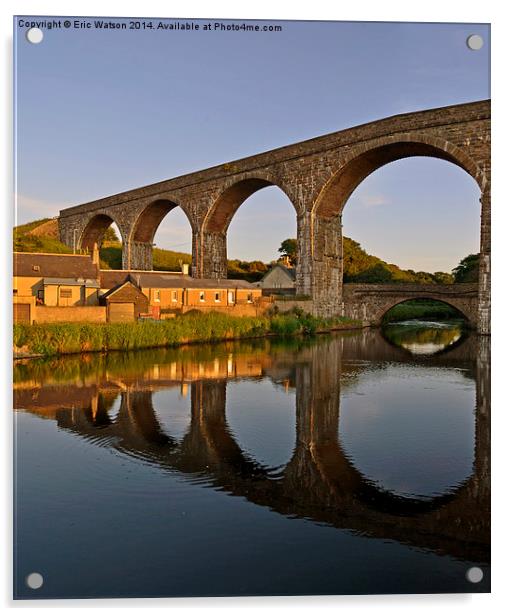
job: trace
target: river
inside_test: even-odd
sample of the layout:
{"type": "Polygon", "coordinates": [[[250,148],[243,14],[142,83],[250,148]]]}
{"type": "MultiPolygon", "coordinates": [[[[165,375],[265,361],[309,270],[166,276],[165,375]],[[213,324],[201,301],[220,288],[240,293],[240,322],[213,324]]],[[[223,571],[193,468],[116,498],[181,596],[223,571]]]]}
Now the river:
{"type": "Polygon", "coordinates": [[[415,322],[389,325],[384,331],[368,330],[290,340],[268,339],[128,353],[93,354],[46,360],[25,360],[14,363],[15,439],[15,594],[18,598],[482,592],[490,591],[490,424],[489,339],[466,333],[458,323],[415,322]],[[41,572],[45,583],[34,591],[24,581],[31,572],[41,572]],[[472,566],[483,570],[483,580],[472,584],[465,575],[472,566]]]}

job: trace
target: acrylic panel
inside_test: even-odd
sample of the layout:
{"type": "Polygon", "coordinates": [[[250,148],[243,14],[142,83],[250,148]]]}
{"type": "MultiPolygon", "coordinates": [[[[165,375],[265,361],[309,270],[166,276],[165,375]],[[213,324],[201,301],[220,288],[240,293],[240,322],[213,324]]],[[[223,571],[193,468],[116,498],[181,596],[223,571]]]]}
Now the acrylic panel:
{"type": "Polygon", "coordinates": [[[490,25],[461,23],[405,23],[18,16],[14,18],[15,96],[14,365],[14,596],[18,599],[59,598],[436,593],[490,592],[490,25]]]}

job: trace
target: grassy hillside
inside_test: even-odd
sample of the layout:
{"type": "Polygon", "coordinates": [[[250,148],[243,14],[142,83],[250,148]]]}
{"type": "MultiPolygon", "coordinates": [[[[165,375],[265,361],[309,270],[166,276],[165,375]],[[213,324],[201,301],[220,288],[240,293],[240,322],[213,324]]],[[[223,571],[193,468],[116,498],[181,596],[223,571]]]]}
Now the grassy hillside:
{"type": "Polygon", "coordinates": [[[176,252],[159,248],[154,248],[153,253],[153,262],[155,270],[172,271],[180,271],[182,263],[192,264],[192,255],[187,253],[180,252],[176,252]]]}
{"type": "MultiPolygon", "coordinates": [[[[54,233],[50,229],[51,219],[41,219],[13,228],[13,250],[21,252],[43,252],[63,254],[71,254],[73,250],[54,237],[54,233]],[[46,227],[49,229],[49,235],[39,232],[46,227]]],[[[192,259],[190,254],[155,248],[153,252],[154,269],[164,271],[177,271],[181,269],[181,263],[191,263],[192,259]]],[[[122,253],[120,241],[109,240],[100,248],[100,262],[102,267],[106,269],[122,269],[122,253]]]]}
{"type": "Polygon", "coordinates": [[[42,219],[40,220],[31,222],[14,228],[13,233],[13,250],[23,252],[38,252],[61,253],[68,254],[72,252],[70,248],[51,235],[46,235],[32,234],[36,229],[49,223],[51,219],[42,219]]]}
{"type": "Polygon", "coordinates": [[[30,232],[39,227],[47,223],[52,219],[45,218],[20,225],[14,228],[14,233],[18,233],[20,235],[25,235],[30,232]]]}
{"type": "MultiPolygon", "coordinates": [[[[155,248],[153,251],[153,264],[154,270],[163,271],[180,271],[182,263],[192,263],[192,258],[190,254],[155,248]]],[[[100,264],[103,269],[122,269],[122,251],[120,243],[109,242],[108,244],[102,246],[100,250],[100,264]]]]}
{"type": "Polygon", "coordinates": [[[343,237],[344,264],[344,280],[347,282],[366,282],[370,283],[375,282],[407,282],[424,283],[428,284],[433,283],[449,284],[454,282],[453,275],[445,272],[437,272],[433,274],[428,272],[416,272],[412,270],[403,270],[394,264],[390,264],[377,257],[367,254],[360,244],[348,237],[343,237]]]}

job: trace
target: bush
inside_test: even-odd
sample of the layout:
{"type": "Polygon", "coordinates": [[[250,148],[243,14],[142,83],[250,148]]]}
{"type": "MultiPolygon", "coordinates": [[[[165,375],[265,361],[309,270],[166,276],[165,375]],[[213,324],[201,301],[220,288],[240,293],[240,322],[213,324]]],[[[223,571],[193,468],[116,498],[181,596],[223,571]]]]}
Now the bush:
{"type": "Polygon", "coordinates": [[[13,337],[13,344],[18,347],[22,347],[27,343],[28,339],[28,333],[27,328],[19,324],[14,324],[13,337]]]}

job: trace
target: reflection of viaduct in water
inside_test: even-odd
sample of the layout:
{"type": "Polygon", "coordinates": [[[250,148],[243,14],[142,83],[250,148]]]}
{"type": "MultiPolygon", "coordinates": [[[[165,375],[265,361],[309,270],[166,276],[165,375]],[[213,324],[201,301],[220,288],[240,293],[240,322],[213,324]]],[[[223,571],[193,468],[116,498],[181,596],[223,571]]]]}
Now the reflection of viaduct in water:
{"type": "MultiPolygon", "coordinates": [[[[303,517],[377,538],[392,539],[420,548],[426,548],[461,559],[485,562],[489,560],[490,494],[489,342],[475,336],[444,355],[418,359],[419,364],[472,367],[477,389],[474,461],[472,476],[451,492],[428,500],[403,497],[379,488],[359,472],[343,451],[343,435],[339,435],[340,396],[344,374],[358,372],[357,360],[411,361],[410,355],[397,348],[375,343],[375,336],[364,337],[329,340],[301,351],[295,358],[290,380],[296,387],[296,442],[292,457],[283,471],[268,469],[243,452],[230,431],[226,418],[226,378],[201,379],[191,383],[191,423],[185,437],[179,441],[166,434],[159,423],[153,407],[152,398],[156,383],[150,388],[128,387],[122,392],[120,410],[114,419],[108,411],[117,395],[110,387],[79,410],[62,409],[55,415],[60,426],[161,467],[195,475],[231,494],[236,495],[285,515],[303,517]]],[[[265,373],[282,377],[286,367],[274,364],[267,366],[265,373]]],[[[17,407],[32,409],[26,393],[20,391],[17,407]]]]}

